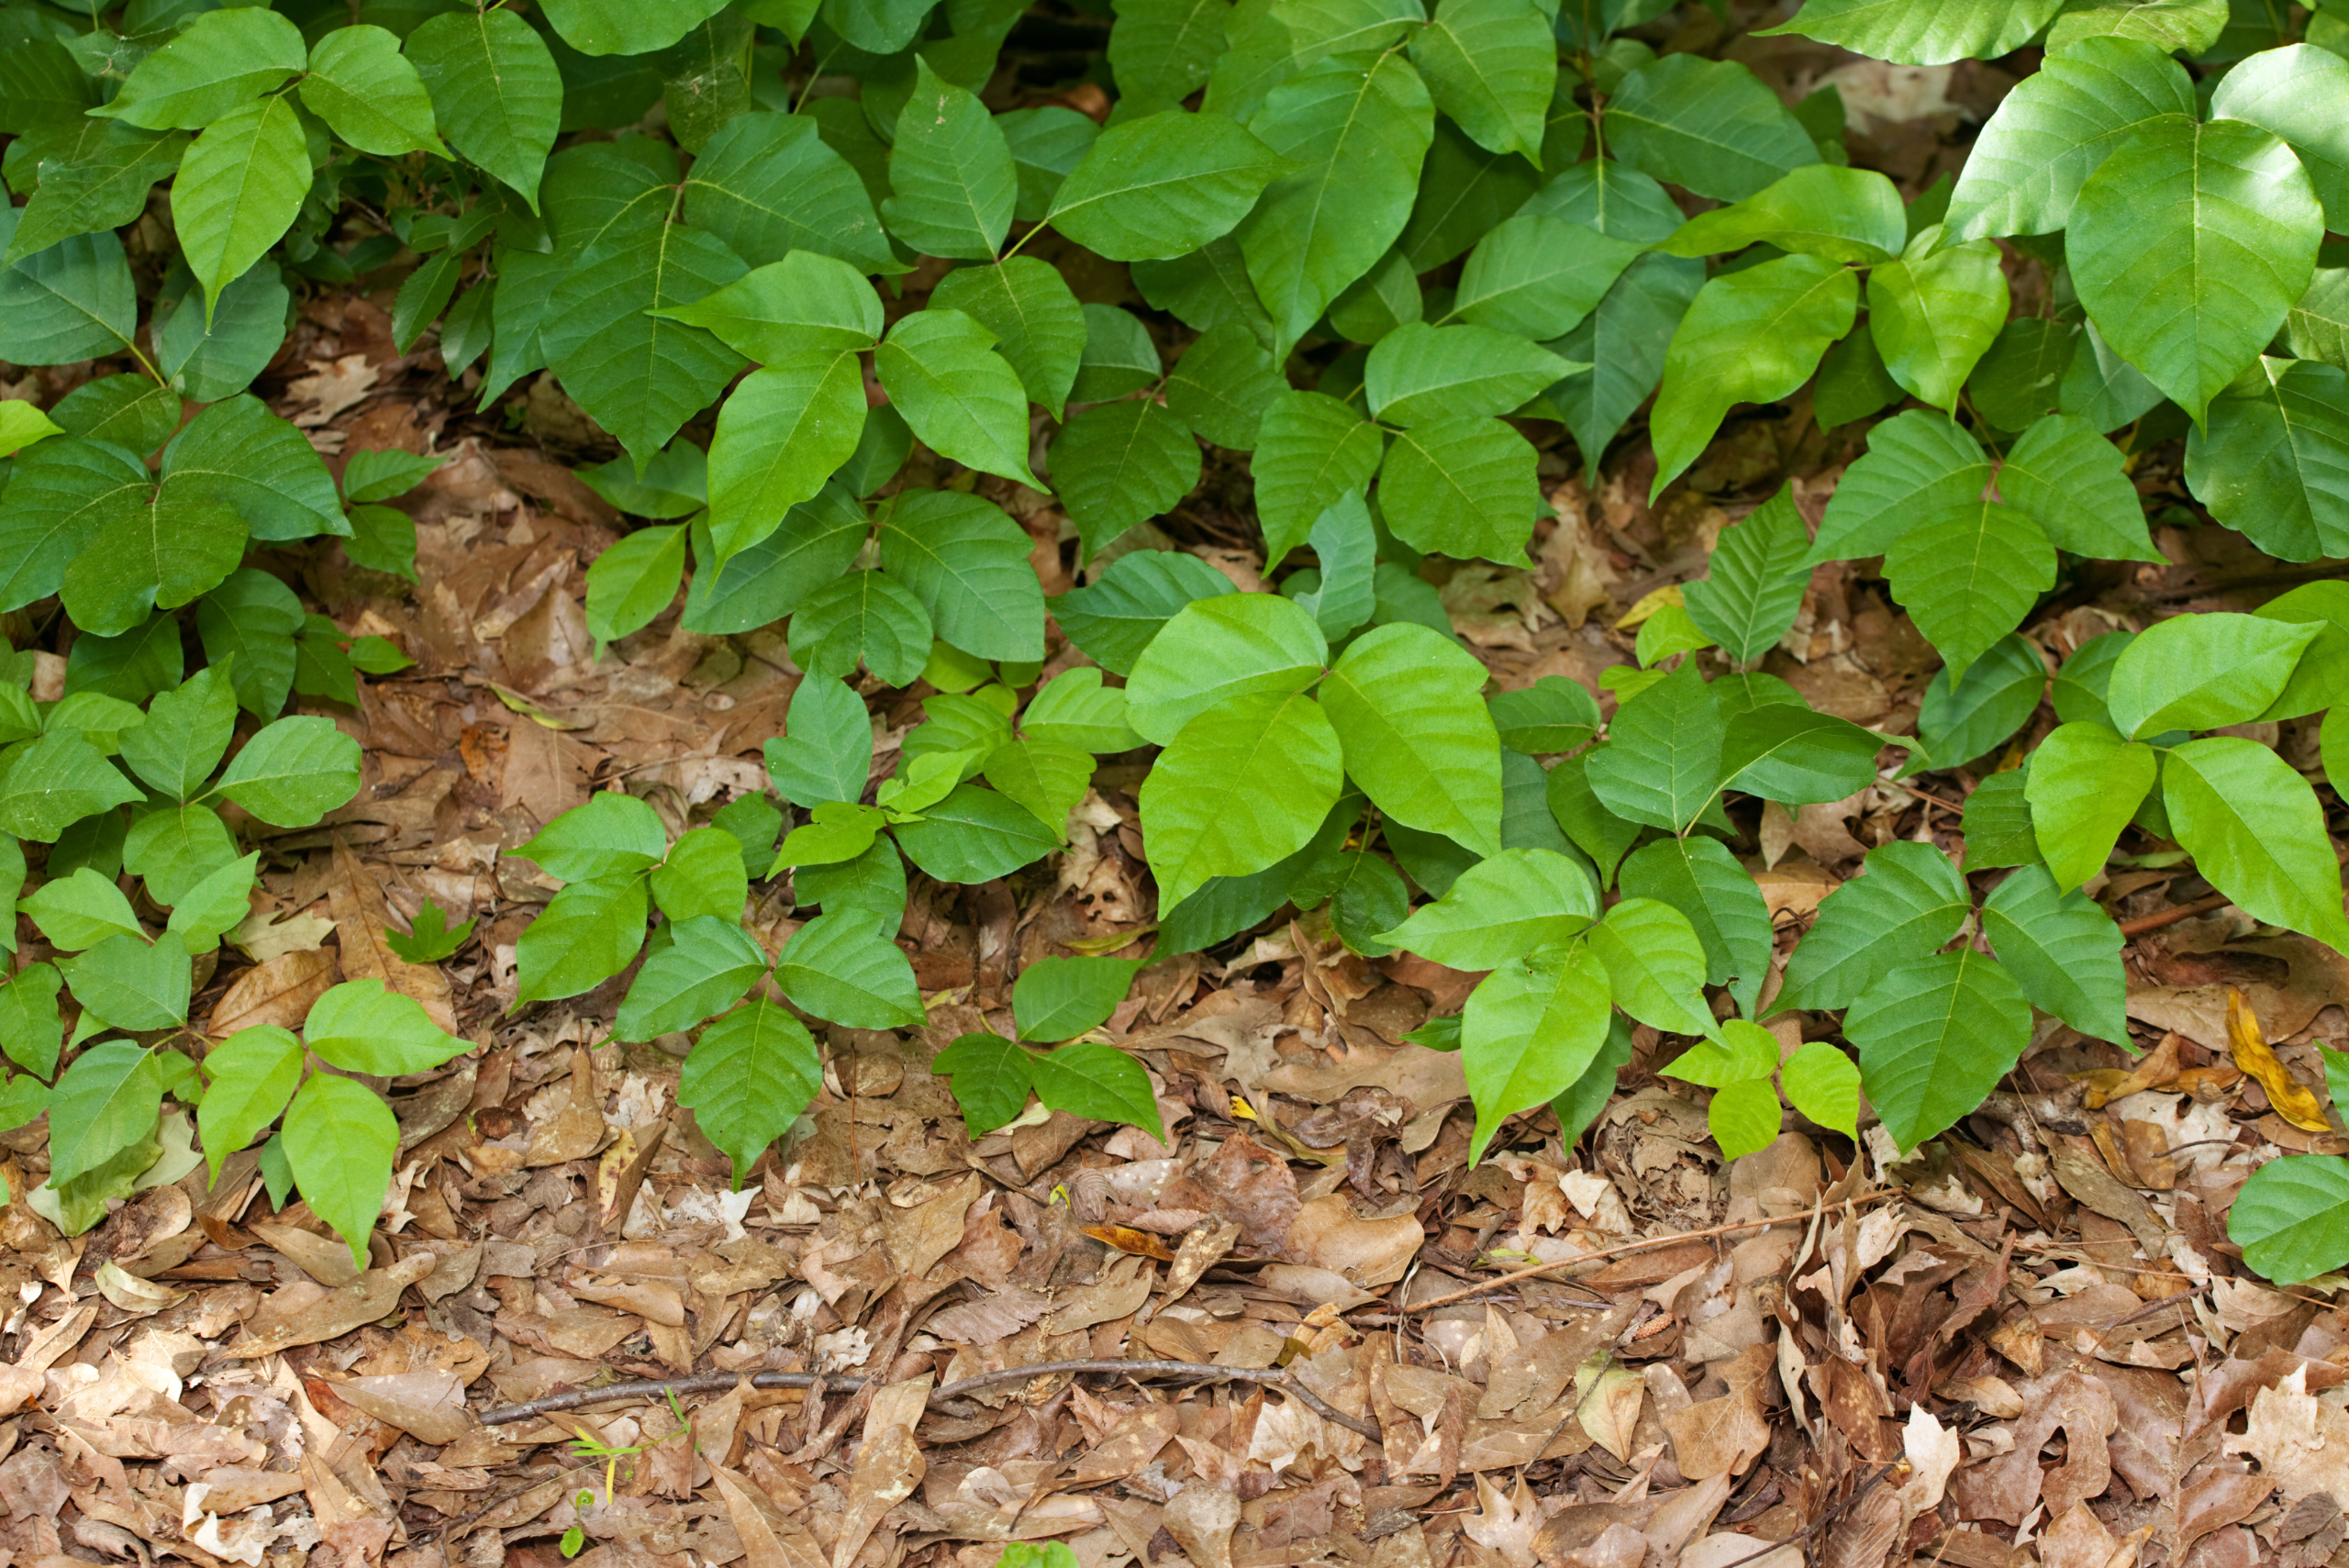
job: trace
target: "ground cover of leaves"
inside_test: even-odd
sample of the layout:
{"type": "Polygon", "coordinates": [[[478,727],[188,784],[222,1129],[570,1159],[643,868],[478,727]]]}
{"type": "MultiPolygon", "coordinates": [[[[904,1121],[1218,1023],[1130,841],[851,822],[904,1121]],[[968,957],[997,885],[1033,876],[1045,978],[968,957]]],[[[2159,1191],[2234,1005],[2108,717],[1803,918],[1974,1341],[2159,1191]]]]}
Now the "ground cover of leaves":
{"type": "MultiPolygon", "coordinates": [[[[625,976],[590,995],[513,1014],[515,940],[554,885],[507,851],[596,788],[627,788],[681,828],[752,790],[796,679],[778,633],[697,638],[668,617],[598,655],[581,612],[584,569],[622,525],[573,471],[612,451],[551,382],[530,392],[521,430],[453,407],[432,348],[395,354],[382,295],[315,297],[262,389],[329,454],[394,447],[450,456],[415,497],[420,587],[351,568],[329,543],[300,562],[305,592],[349,634],[389,637],[417,662],[331,714],[366,746],[366,789],[324,826],[266,841],[265,899],[204,988],[203,1032],[285,1023],[339,979],[384,978],[480,1048],[449,1070],[390,1085],[403,1133],[396,1179],[363,1273],[301,1205],[273,1212],[251,1153],[142,1193],[90,1234],[65,1240],[19,1203],[0,1210],[0,1563],[553,1564],[575,1526],[582,1564],[987,1568],[1009,1540],[1063,1540],[1085,1567],[1618,1568],[1939,1562],[1974,1568],[2349,1563],[2349,1319],[2327,1279],[2279,1292],[2244,1270],[2223,1229],[2233,1191],[2266,1159],[2345,1143],[2282,1115],[2228,1045],[2232,988],[2300,1086],[2321,1084],[2311,1041],[2349,1041],[2345,961],[2304,938],[2263,936],[2182,868],[2150,861],[2094,888],[2128,932],[2139,1059],[2050,1023],[2008,1089],[1912,1158],[1806,1128],[1733,1162],[1709,1142],[1701,1091],[1656,1075],[1673,1052],[1643,1027],[1614,1101],[1572,1150],[1533,1112],[1475,1170],[1459,1060],[1401,1040],[1475,979],[1413,958],[1364,962],[1310,919],[1276,918],[1237,945],[1149,965],[1106,1031],[1152,1072],[1169,1140],[1053,1113],[972,1143],[928,1061],[957,1033],[999,1027],[1021,964],[1071,951],[1144,956],[1156,907],[1139,848],[1136,758],[1104,767],[1062,854],[1008,882],[960,890],[917,879],[900,936],[931,1006],[921,1031],[830,1030],[827,1085],[797,1135],[730,1191],[727,1163],[675,1104],[676,1056],[607,1039],[625,976]],[[1018,1376],[932,1407],[932,1390],[967,1377],[1085,1357],[1288,1371],[1273,1382],[1018,1376]],[[718,1393],[618,1400],[489,1427],[488,1409],[620,1380],[740,1373],[718,1393]],[[448,964],[406,964],[384,943],[429,899],[478,930],[448,964]],[[862,1390],[752,1389],[759,1371],[841,1373],[862,1390]]],[[[1755,411],[1650,508],[1651,458],[1635,443],[1591,486],[1553,429],[1534,569],[1462,568],[1439,586],[1454,622],[1507,688],[1627,662],[1626,610],[1703,569],[1711,539],[1787,477],[1812,523],[1852,453],[1798,406],[1755,411]]],[[[1824,712],[1905,730],[1935,662],[1861,562],[1821,567],[1771,668],[1824,712]]],[[[1853,116],[1854,159],[1923,183],[2002,88],[1989,67],[1887,68],[1794,39],[1751,40],[1752,64],[1798,95],[1833,72],[1853,116]]],[[[1900,837],[1954,850],[1965,777],[1940,773],[1765,820],[1748,850],[1786,947],[1865,850],[1900,837]]],[[[2029,632],[2054,655],[2167,606],[2249,609],[2281,574],[2216,528],[2158,531],[2167,562],[2068,584],[2029,632]]],[[[1244,478],[1212,474],[1166,539],[1257,588],[1244,478]]],[[[1047,591],[1072,587],[1063,519],[1043,496],[980,480],[1031,531],[1047,591]]],[[[919,714],[919,689],[874,695],[876,775],[919,714]]],[[[40,1126],[0,1139],[0,1175],[23,1194],[48,1167],[40,1126]]],[[[751,924],[772,951],[796,929],[787,895],[760,884],[751,924]]],[[[2148,502],[2183,498],[2173,442],[2135,460],[2148,502]]],[[[2312,725],[2267,738],[2313,758],[2312,725]]]]}

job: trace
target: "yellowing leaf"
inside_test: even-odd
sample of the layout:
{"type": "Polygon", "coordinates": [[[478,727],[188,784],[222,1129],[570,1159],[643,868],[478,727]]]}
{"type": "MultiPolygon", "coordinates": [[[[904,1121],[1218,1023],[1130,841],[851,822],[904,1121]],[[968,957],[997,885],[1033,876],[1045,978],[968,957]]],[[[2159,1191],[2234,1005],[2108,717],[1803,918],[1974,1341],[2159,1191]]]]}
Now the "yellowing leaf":
{"type": "Polygon", "coordinates": [[[2311,1131],[2331,1130],[2316,1094],[2297,1081],[2273,1052],[2255,1015],[2237,987],[2228,987],[2228,1031],[2231,1052],[2236,1064],[2262,1084],[2275,1111],[2294,1127],[2311,1131]]]}

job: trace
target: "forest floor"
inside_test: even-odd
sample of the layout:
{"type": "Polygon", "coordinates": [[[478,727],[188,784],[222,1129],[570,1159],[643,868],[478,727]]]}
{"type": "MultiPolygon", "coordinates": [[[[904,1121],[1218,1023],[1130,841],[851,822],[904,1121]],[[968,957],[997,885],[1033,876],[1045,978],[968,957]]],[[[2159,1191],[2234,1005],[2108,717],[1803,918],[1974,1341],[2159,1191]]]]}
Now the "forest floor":
{"type": "MultiPolygon", "coordinates": [[[[607,1039],[623,981],[514,1015],[516,938],[555,885],[510,851],[596,789],[625,787],[681,829],[763,779],[796,677],[779,629],[721,639],[656,624],[598,651],[582,617],[584,569],[625,525],[575,473],[615,450],[544,380],[507,420],[464,411],[430,344],[399,356],[376,292],[312,297],[262,391],[328,455],[390,446],[449,458],[414,495],[420,587],[351,568],[329,541],[295,561],[305,595],[349,634],[390,637],[417,662],[331,714],[366,747],[362,794],[322,826],[265,841],[265,898],[197,999],[202,1034],[298,1019],[338,980],[381,976],[481,1049],[396,1093],[401,1161],[364,1273],[300,1204],[273,1213],[250,1153],[138,1196],[89,1234],[64,1239],[19,1203],[2,1208],[0,1563],[559,1564],[570,1530],[581,1567],[990,1568],[1009,1540],[1065,1542],[1082,1567],[1248,1568],[1324,1562],[1389,1568],[1760,1568],[1921,1560],[1974,1568],[2342,1563],[2349,1432],[2349,1312],[2325,1285],[2271,1289],[2224,1240],[2225,1206],[2258,1162],[2349,1142],[2286,1122],[2229,1054],[2228,990],[2239,988],[2289,1073],[2321,1085],[2312,1041],[2349,1045],[2349,962],[2304,938],[2263,936],[2181,865],[2147,862],[2091,888],[2123,923],[2139,1058],[2049,1022],[2007,1092],[1913,1158],[1807,1128],[1732,1162],[1709,1141],[1701,1091],[1656,1075],[1669,1053],[1644,1027],[1614,1100],[1574,1149],[1536,1112],[1475,1169],[1459,1060],[1401,1040],[1475,980],[1410,957],[1366,962],[1304,918],[1143,969],[1108,1032],[1156,1075],[1170,1141],[1056,1113],[973,1143],[929,1061],[953,1036],[1000,1022],[1019,965],[1053,952],[1147,954],[1155,901],[1140,851],[1137,758],[1105,764],[1061,854],[1009,881],[961,889],[918,880],[900,935],[930,1006],[921,1031],[829,1030],[827,1083],[798,1140],[764,1156],[741,1186],[676,1102],[676,1054],[607,1039]],[[490,1426],[485,1412],[568,1390],[696,1372],[744,1379],[674,1401],[640,1395],[490,1426]],[[429,899],[478,929],[451,962],[413,966],[384,944],[429,899]],[[1236,1378],[1023,1373],[1085,1358],[1207,1363],[1236,1378]],[[861,1388],[753,1389],[749,1373],[838,1373],[861,1388]],[[931,1404],[936,1388],[997,1371],[1016,1374],[931,1404]]],[[[1457,626],[1507,688],[1630,662],[1629,607],[1702,570],[1713,537],[1787,480],[1813,523],[1854,449],[1799,406],[1750,412],[1653,508],[1636,439],[1588,486],[1554,427],[1533,571],[1464,566],[1439,585],[1457,626]]],[[[2167,561],[2070,582],[2028,629],[2052,654],[2174,607],[2249,609],[2291,574],[2185,514],[2175,441],[2135,461],[2167,561]]],[[[1907,731],[1936,661],[1862,562],[1821,568],[1771,669],[1827,713],[1907,731]]],[[[1987,67],[1886,68],[1791,39],[1748,41],[1752,64],[1797,93],[1836,72],[1856,158],[1916,187],[1950,164],[1998,87],[1987,67]]],[[[1740,851],[1763,883],[1785,947],[1866,850],[1899,838],[1955,849],[1966,775],[1941,773],[1766,819],[1740,851]]],[[[1214,473],[1168,538],[1256,587],[1243,476],[1214,473]]],[[[1030,530],[1048,592],[1073,586],[1062,518],[1044,497],[982,481],[1030,530]]],[[[875,695],[877,773],[919,716],[920,688],[875,695]]],[[[21,1195],[48,1166],[39,1126],[0,1140],[0,1174],[21,1195]]],[[[773,951],[796,927],[786,891],[760,884],[751,929],[773,951]]],[[[2313,755],[2313,719],[2279,737],[2313,755]]]]}

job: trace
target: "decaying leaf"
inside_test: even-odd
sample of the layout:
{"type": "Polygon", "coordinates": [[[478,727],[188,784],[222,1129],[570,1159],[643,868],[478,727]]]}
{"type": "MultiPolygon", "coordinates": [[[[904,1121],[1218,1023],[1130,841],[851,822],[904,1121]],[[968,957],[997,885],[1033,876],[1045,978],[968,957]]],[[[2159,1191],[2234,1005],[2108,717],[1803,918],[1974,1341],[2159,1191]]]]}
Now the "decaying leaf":
{"type": "Polygon", "coordinates": [[[2227,1033],[2230,1051],[2237,1066],[2262,1084],[2276,1112],[2293,1126],[2309,1131],[2324,1132],[2331,1129],[2316,1093],[2300,1084],[2274,1054],[2256,1016],[2238,987],[2229,986],[2227,1000],[2227,1033]]]}

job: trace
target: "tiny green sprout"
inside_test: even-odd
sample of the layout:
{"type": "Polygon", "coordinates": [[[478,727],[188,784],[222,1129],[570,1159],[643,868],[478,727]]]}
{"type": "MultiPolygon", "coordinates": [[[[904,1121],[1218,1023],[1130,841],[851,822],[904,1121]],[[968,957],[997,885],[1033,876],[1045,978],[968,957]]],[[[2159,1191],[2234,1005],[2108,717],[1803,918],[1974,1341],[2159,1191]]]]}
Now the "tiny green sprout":
{"type": "Polygon", "coordinates": [[[453,956],[472,937],[476,922],[471,917],[452,929],[448,926],[446,913],[433,901],[427,899],[411,923],[411,934],[405,936],[387,929],[384,940],[396,955],[411,963],[436,963],[453,956]]]}

